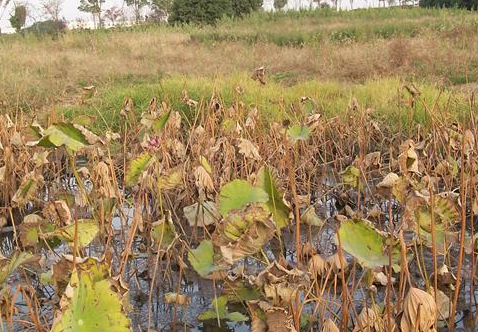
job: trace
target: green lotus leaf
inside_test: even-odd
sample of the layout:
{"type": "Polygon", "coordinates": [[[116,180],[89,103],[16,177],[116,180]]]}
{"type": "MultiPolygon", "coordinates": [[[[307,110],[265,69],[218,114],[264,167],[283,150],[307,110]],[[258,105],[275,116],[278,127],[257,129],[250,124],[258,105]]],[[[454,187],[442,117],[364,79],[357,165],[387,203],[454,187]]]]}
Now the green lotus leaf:
{"type": "Polygon", "coordinates": [[[153,122],[152,127],[155,132],[159,132],[163,130],[166,124],[169,119],[171,114],[171,110],[169,110],[169,111],[162,115],[157,119],[153,122]]]}
{"type": "Polygon", "coordinates": [[[212,305],[213,309],[211,309],[199,315],[198,320],[207,320],[214,319],[227,320],[236,322],[243,321],[247,321],[249,317],[247,317],[242,314],[238,312],[234,312],[230,313],[227,310],[227,296],[221,296],[212,300],[212,305]]]}
{"type": "Polygon", "coordinates": [[[234,282],[227,282],[224,286],[223,294],[227,295],[229,301],[232,302],[248,301],[257,300],[260,298],[260,293],[258,288],[254,286],[248,284],[241,281],[236,281],[234,282]]]}
{"type": "Polygon", "coordinates": [[[221,188],[219,199],[219,211],[224,217],[232,210],[241,208],[248,204],[253,203],[265,203],[269,200],[269,196],[262,188],[256,187],[250,184],[244,180],[237,179],[228,183],[221,188]]]}
{"type": "MultiPolygon", "coordinates": [[[[338,232],[343,249],[353,256],[365,267],[378,267],[390,264],[389,263],[387,238],[379,232],[366,220],[347,220],[342,223],[338,232]]],[[[400,260],[400,248],[398,244],[394,244],[392,248],[392,264],[397,264],[400,260]]]]}
{"type": "Polygon", "coordinates": [[[291,127],[287,130],[287,134],[291,141],[295,142],[300,140],[305,141],[308,139],[311,131],[309,127],[305,125],[295,125],[291,127]]]}
{"type": "Polygon", "coordinates": [[[77,272],[72,275],[70,283],[72,291],[71,297],[64,296],[67,300],[67,305],[63,307],[62,312],[56,316],[51,332],[81,332],[102,331],[131,332],[131,323],[124,310],[121,294],[114,291],[112,282],[108,279],[94,278],[90,272],[77,272]]]}
{"type": "Polygon", "coordinates": [[[269,198],[266,204],[272,213],[277,226],[280,229],[289,225],[290,221],[289,216],[290,210],[283,201],[282,196],[277,186],[277,180],[268,167],[264,166],[259,170],[258,175],[258,182],[260,187],[267,193],[269,198]]]}
{"type": "Polygon", "coordinates": [[[101,141],[101,139],[81,125],[69,123],[58,123],[51,126],[45,130],[43,138],[38,142],[38,146],[42,146],[47,148],[64,146],[73,151],[77,151],[101,141]]]}
{"type": "Polygon", "coordinates": [[[213,272],[220,270],[220,267],[214,264],[213,257],[214,255],[212,241],[208,240],[203,240],[196,249],[191,249],[188,253],[188,259],[191,264],[196,272],[203,277],[207,277],[209,275],[213,272]]]}

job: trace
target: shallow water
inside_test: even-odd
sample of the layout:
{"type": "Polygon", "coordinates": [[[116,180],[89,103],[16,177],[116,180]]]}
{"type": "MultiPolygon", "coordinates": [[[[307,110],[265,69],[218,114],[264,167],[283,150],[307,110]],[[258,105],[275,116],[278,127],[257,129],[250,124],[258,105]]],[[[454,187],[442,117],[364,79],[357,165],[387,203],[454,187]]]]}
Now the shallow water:
{"type": "MultiPolygon", "coordinates": [[[[145,253],[140,252],[141,241],[136,241],[133,247],[136,257],[130,260],[125,274],[130,290],[130,301],[134,309],[131,315],[133,331],[145,331],[149,328],[159,331],[210,332],[244,332],[250,330],[249,322],[241,323],[221,322],[220,327],[217,321],[201,322],[197,320],[198,315],[210,308],[212,299],[221,293],[221,286],[213,287],[212,281],[203,279],[190,269],[186,270],[180,281],[178,267],[165,260],[160,262],[150,307],[149,297],[156,256],[148,259],[145,253]],[[192,302],[186,307],[177,306],[176,314],[174,305],[164,303],[163,298],[165,293],[177,291],[179,283],[180,293],[187,294],[192,302]],[[149,312],[151,323],[148,327],[149,312]]],[[[312,197],[317,214],[328,220],[322,228],[303,225],[301,232],[301,241],[310,243],[324,257],[332,255],[337,250],[334,242],[335,224],[331,217],[336,214],[336,197],[312,197]]],[[[460,298],[457,316],[457,331],[475,331],[471,323],[476,315],[476,305],[469,306],[476,301],[470,298],[468,288],[460,298]]],[[[124,206],[112,219],[112,228],[116,231],[126,231],[131,224],[135,209],[124,206]]],[[[283,236],[286,260],[296,262],[294,233],[286,230],[283,236]]],[[[0,249],[7,258],[15,248],[12,232],[2,232],[0,236],[0,249]]],[[[68,251],[68,247],[64,244],[54,249],[55,253],[42,249],[42,253],[46,254],[47,270],[57,260],[59,255],[68,251]]],[[[355,307],[360,310],[367,298],[366,292],[358,287],[353,295],[355,307]]],[[[86,250],[90,256],[100,256],[104,248],[96,240],[86,250]]],[[[281,249],[272,240],[263,250],[270,259],[275,259],[275,253],[281,249]]],[[[255,273],[265,267],[253,260],[245,260],[245,269],[255,273]]],[[[433,271],[433,258],[429,254],[424,256],[427,270],[433,271]]],[[[124,246],[121,236],[117,236],[115,246],[116,252],[121,253],[124,246]]],[[[16,275],[9,280],[13,291],[22,280],[16,275]]],[[[51,319],[53,315],[53,307],[44,306],[41,312],[51,319]]],[[[74,191],[76,186],[74,180],[70,180],[66,182],[70,190],[74,191]]],[[[376,295],[378,301],[384,298],[384,287],[376,295]]],[[[242,306],[227,305],[237,311],[246,312],[242,306]]],[[[363,272],[359,267],[356,271],[355,280],[359,279],[363,272]]],[[[384,213],[388,211],[388,203],[386,202],[380,207],[384,213]]],[[[21,309],[26,307],[20,296],[17,301],[21,309]]],[[[334,179],[326,179],[326,183],[332,187],[335,183],[334,179]]],[[[328,296],[333,301],[340,301],[340,297],[328,296]]],[[[399,214],[394,212],[394,222],[398,222],[399,214]]],[[[352,257],[346,254],[347,261],[352,262],[352,257]]],[[[27,312],[19,310],[19,318],[27,312]]],[[[396,209],[397,202],[393,202],[392,210],[396,209]]],[[[474,298],[478,297],[478,291],[474,291],[474,298]]],[[[187,226],[185,232],[192,232],[187,226]]],[[[448,331],[445,326],[439,330],[448,331]]],[[[464,278],[468,278],[469,273],[465,273],[464,278]]],[[[337,303],[337,311],[340,307],[340,302],[337,303]]],[[[470,268],[465,266],[465,272],[470,268]]],[[[306,308],[306,313],[311,308],[306,308]]]]}

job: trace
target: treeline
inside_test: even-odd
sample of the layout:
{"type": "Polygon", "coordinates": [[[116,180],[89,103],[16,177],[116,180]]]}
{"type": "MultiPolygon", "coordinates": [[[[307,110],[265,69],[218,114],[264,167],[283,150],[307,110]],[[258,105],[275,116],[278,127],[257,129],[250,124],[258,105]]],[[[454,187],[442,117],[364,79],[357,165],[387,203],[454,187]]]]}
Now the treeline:
{"type": "Polygon", "coordinates": [[[259,10],[262,6],[263,0],[174,0],[171,11],[169,22],[174,23],[187,23],[214,24],[219,19],[225,16],[230,16],[241,17],[248,14],[253,11],[259,10]]]}
{"type": "Polygon", "coordinates": [[[418,4],[422,7],[429,8],[459,8],[471,10],[478,10],[478,0],[420,0],[418,4]]]}

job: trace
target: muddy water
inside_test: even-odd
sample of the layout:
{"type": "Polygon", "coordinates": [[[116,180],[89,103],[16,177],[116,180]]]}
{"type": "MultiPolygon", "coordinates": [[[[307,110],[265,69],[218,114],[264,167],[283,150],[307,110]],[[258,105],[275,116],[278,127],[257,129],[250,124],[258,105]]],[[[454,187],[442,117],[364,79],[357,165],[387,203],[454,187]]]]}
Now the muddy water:
{"type": "MultiPolygon", "coordinates": [[[[125,274],[130,290],[130,300],[133,310],[131,316],[134,331],[147,331],[148,327],[158,331],[211,332],[244,332],[250,330],[250,322],[242,323],[219,322],[215,321],[201,322],[197,320],[198,315],[210,308],[212,299],[221,294],[221,286],[213,285],[212,281],[201,278],[192,270],[186,270],[180,281],[177,266],[166,259],[160,262],[150,306],[149,301],[151,285],[155,262],[145,254],[140,252],[140,242],[134,244],[135,258],[130,261],[125,274]],[[186,294],[190,297],[190,305],[184,307],[165,304],[163,300],[164,294],[177,291],[179,285],[181,293],[186,294]],[[148,320],[152,321],[149,327],[148,320]]],[[[301,232],[302,242],[308,242],[325,257],[333,254],[336,250],[334,242],[335,224],[331,217],[336,214],[334,198],[323,198],[314,202],[318,214],[328,221],[322,228],[303,226],[301,232]]],[[[458,331],[474,331],[472,322],[476,315],[476,306],[470,306],[478,296],[478,290],[471,300],[468,287],[459,300],[456,326],[458,331]]],[[[129,227],[134,213],[133,209],[125,207],[112,221],[112,229],[119,230],[129,227]]],[[[0,236],[0,250],[7,258],[15,249],[12,232],[3,232],[0,236]]],[[[292,233],[286,230],[284,234],[285,254],[288,261],[295,262],[295,241],[292,233]]],[[[69,249],[65,246],[60,246],[52,252],[44,250],[48,269],[57,260],[60,255],[69,249]]],[[[358,287],[353,296],[355,306],[359,312],[365,301],[369,300],[365,290],[358,287]]],[[[92,256],[100,256],[104,250],[99,243],[95,242],[87,248],[87,253],[92,256]]],[[[244,261],[246,271],[254,273],[263,268],[260,264],[251,260],[244,261]]],[[[39,297],[53,298],[53,289],[38,285],[39,297]]],[[[273,241],[263,249],[270,259],[274,259],[274,254],[278,249],[273,241]]],[[[17,303],[19,307],[18,318],[27,317],[26,305],[19,296],[17,303]]],[[[19,275],[14,275],[8,282],[13,291],[22,280],[19,275]]],[[[433,269],[433,258],[428,253],[425,257],[425,264],[429,274],[433,269]]],[[[53,306],[44,306],[41,313],[51,320],[53,316],[53,306]]],[[[125,245],[119,235],[115,244],[116,253],[121,253],[125,245]]],[[[466,286],[469,282],[469,267],[470,263],[467,259],[464,276],[466,286]]],[[[245,313],[245,307],[228,305],[230,311],[240,311],[245,313]]],[[[376,295],[378,302],[384,298],[384,289],[382,286],[376,295]]],[[[340,307],[340,296],[336,297],[330,296],[330,301],[337,303],[337,312],[340,307]]],[[[359,280],[364,271],[357,267],[355,280],[359,280]]],[[[384,204],[380,207],[384,212],[388,212],[388,205],[384,204]]],[[[448,331],[447,327],[442,323],[441,331],[448,331]]],[[[348,262],[353,262],[352,256],[346,255],[348,262]]],[[[398,221],[399,216],[395,214],[394,221],[398,221]]],[[[319,331],[318,327],[307,331],[319,331]]],[[[306,308],[305,312],[311,312],[310,308],[306,308]]]]}

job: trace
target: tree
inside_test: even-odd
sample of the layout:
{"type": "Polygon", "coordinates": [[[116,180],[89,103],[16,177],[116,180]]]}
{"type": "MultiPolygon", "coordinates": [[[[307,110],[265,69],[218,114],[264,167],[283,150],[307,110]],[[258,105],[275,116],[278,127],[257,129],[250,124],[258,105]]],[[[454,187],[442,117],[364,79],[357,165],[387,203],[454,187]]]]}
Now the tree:
{"type": "Polygon", "coordinates": [[[64,33],[67,29],[67,23],[63,20],[56,21],[54,20],[48,20],[44,21],[36,22],[31,26],[23,30],[27,33],[32,33],[39,37],[47,35],[51,36],[55,41],[59,37],[61,33],[64,33]]]}
{"type": "Polygon", "coordinates": [[[62,31],[63,33],[66,29],[66,24],[65,20],[60,17],[64,0],[44,0],[41,5],[43,11],[47,18],[47,20],[40,22],[35,23],[32,27],[37,35],[41,35],[48,34],[53,36],[53,38],[57,38],[62,31]]]}
{"type": "Polygon", "coordinates": [[[231,16],[233,12],[232,0],[174,0],[171,12],[170,22],[175,23],[186,23],[209,24],[215,24],[216,21],[224,16],[231,16]]]}
{"type": "Polygon", "coordinates": [[[117,20],[122,14],[122,10],[119,8],[115,6],[114,6],[105,11],[105,15],[104,16],[110,21],[113,26],[117,20]]]}
{"type": "Polygon", "coordinates": [[[173,4],[173,0],[151,0],[151,6],[152,12],[150,15],[150,19],[153,21],[158,22],[165,21],[168,16],[170,15],[173,4]]]}
{"type": "Polygon", "coordinates": [[[65,0],[45,0],[41,3],[41,7],[48,20],[52,20],[58,23],[61,19],[60,14],[61,16],[62,7],[65,0]]]}
{"type": "Polygon", "coordinates": [[[232,0],[232,5],[235,17],[236,16],[241,17],[250,13],[253,11],[257,11],[261,8],[263,4],[263,0],[232,0]]]}
{"type": "Polygon", "coordinates": [[[448,8],[455,7],[462,8],[470,10],[478,10],[478,0],[420,0],[418,4],[422,7],[444,7],[448,8]]]}
{"type": "Polygon", "coordinates": [[[136,23],[139,23],[141,20],[141,9],[145,6],[149,4],[149,1],[147,0],[125,0],[126,4],[131,7],[132,7],[134,12],[135,16],[136,23]]]}
{"type": "Polygon", "coordinates": [[[24,27],[26,22],[27,12],[26,6],[22,5],[19,5],[15,7],[13,15],[11,15],[10,19],[10,23],[13,28],[15,28],[16,32],[19,33],[21,32],[23,27],[24,27]]]}
{"type": "Polygon", "coordinates": [[[102,28],[103,26],[102,13],[102,7],[105,1],[106,0],[80,0],[80,4],[78,8],[81,11],[92,14],[95,26],[96,27],[102,28]]]}
{"type": "Polygon", "coordinates": [[[286,0],[274,0],[274,7],[276,10],[280,10],[284,8],[287,4],[288,1],[286,0]]]}

